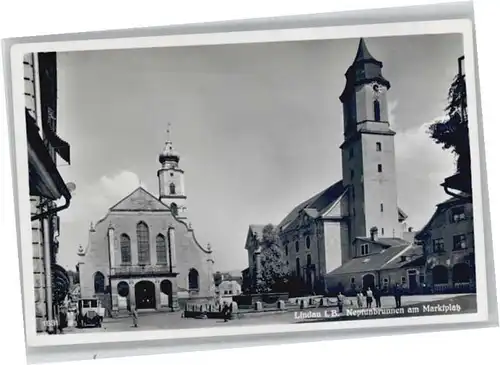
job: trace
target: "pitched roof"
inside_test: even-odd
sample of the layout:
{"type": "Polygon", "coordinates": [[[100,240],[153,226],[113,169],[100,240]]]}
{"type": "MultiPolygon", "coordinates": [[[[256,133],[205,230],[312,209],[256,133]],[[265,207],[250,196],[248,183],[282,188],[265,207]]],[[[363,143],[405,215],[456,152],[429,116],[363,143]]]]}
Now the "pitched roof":
{"type": "Polygon", "coordinates": [[[382,246],[389,247],[402,246],[400,245],[408,246],[408,242],[400,238],[394,237],[380,237],[376,239],[378,240],[372,240],[368,237],[356,237],[356,239],[381,245],[382,246]]]}
{"type": "Polygon", "coordinates": [[[253,234],[251,235],[256,235],[259,240],[262,239],[263,234],[263,230],[266,225],[260,224],[251,224],[249,227],[249,231],[253,234]]]}
{"type": "Polygon", "coordinates": [[[378,270],[380,270],[394,258],[409,247],[409,245],[398,245],[382,250],[381,252],[365,256],[355,258],[350,260],[343,265],[336,269],[328,273],[327,276],[343,274],[356,273],[378,270]]]}
{"type": "Polygon", "coordinates": [[[139,187],[112,207],[111,206],[110,211],[169,211],[170,209],[157,198],[143,188],[139,187]]]}
{"type": "Polygon", "coordinates": [[[418,233],[416,233],[415,238],[419,240],[424,239],[425,234],[430,228],[433,222],[437,217],[441,213],[450,208],[456,206],[471,204],[471,203],[463,200],[456,197],[452,197],[436,205],[436,209],[430,219],[418,233]]]}
{"type": "Polygon", "coordinates": [[[411,266],[413,264],[422,257],[423,253],[422,247],[418,245],[410,245],[406,251],[401,252],[398,258],[389,262],[381,268],[385,270],[399,268],[407,266],[411,266]],[[405,256],[407,260],[401,261],[400,257],[402,257],[405,256]]]}
{"type": "Polygon", "coordinates": [[[334,202],[340,197],[345,190],[342,179],[334,184],[298,205],[278,224],[278,228],[284,228],[298,217],[301,211],[304,210],[312,217],[317,217],[334,202]]]}

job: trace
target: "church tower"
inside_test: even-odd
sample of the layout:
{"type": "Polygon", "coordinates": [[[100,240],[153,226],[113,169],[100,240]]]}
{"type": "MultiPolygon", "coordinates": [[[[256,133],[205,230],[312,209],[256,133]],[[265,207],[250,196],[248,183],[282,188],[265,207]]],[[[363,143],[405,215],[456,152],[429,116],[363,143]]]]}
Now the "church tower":
{"type": "Polygon", "coordinates": [[[391,86],[382,74],[382,63],[374,58],[368,51],[365,41],[361,38],[353,64],[348,69],[346,73],[346,86],[340,98],[343,105],[344,123],[344,141],[340,147],[342,149],[343,183],[349,189],[350,243],[356,237],[369,237],[371,229],[377,227],[378,237],[401,237],[400,224],[398,220],[397,191],[395,164],[394,132],[390,127],[388,116],[387,93],[391,86]]]}
{"type": "Polygon", "coordinates": [[[161,166],[157,174],[159,182],[159,197],[162,202],[171,208],[171,210],[178,218],[183,219],[187,218],[186,196],[184,186],[184,171],[179,168],[180,154],[174,150],[173,145],[170,139],[170,124],[167,133],[167,140],[163,149],[159,155],[159,161],[161,166]]]}

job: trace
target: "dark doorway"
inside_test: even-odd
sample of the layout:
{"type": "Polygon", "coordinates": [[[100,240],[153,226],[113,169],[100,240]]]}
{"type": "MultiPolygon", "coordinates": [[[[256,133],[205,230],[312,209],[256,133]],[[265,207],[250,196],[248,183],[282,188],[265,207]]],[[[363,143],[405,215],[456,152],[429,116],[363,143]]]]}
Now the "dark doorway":
{"type": "Polygon", "coordinates": [[[367,275],[363,276],[362,283],[363,287],[363,291],[365,291],[369,288],[371,288],[373,291],[375,284],[375,276],[372,274],[365,274],[367,275]]]}
{"type": "Polygon", "coordinates": [[[117,288],[118,295],[122,297],[127,297],[129,294],[129,285],[127,282],[123,281],[122,281],[118,283],[117,288]]]}
{"type": "Polygon", "coordinates": [[[173,307],[172,298],[172,283],[168,280],[163,280],[160,284],[160,289],[162,293],[168,296],[168,307],[171,308],[173,307]]]}
{"type": "Polygon", "coordinates": [[[441,265],[436,265],[432,270],[433,285],[440,284],[448,284],[448,270],[445,266],[441,265]]]}
{"type": "Polygon", "coordinates": [[[155,287],[154,283],[147,281],[139,281],[135,286],[135,293],[136,305],[137,309],[156,309],[155,287]]]}
{"type": "Polygon", "coordinates": [[[417,291],[418,287],[418,278],[417,271],[415,270],[412,270],[408,271],[408,288],[410,293],[413,293],[417,291]]]}

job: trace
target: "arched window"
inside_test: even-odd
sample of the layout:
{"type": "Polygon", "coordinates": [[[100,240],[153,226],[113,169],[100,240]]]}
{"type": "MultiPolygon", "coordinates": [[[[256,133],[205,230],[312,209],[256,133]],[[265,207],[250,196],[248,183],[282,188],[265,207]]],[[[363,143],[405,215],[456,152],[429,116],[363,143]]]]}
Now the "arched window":
{"type": "Polygon", "coordinates": [[[131,244],[129,236],[123,233],[120,237],[121,262],[123,264],[131,264],[131,244]]]}
{"type": "Polygon", "coordinates": [[[176,193],[176,188],[174,183],[172,183],[174,182],[170,183],[169,187],[170,191],[170,195],[175,195],[176,193]]]}
{"type": "Polygon", "coordinates": [[[167,264],[167,247],[165,238],[163,235],[159,234],[156,238],[156,247],[157,259],[157,263],[162,264],[167,264]]]}
{"type": "Polygon", "coordinates": [[[301,272],[300,267],[300,258],[297,257],[296,260],[296,273],[299,278],[301,275],[300,270],[301,272]]]}
{"type": "Polygon", "coordinates": [[[380,121],[381,117],[380,112],[380,102],[378,100],[374,100],[374,117],[375,121],[380,121]]]}
{"type": "Polygon", "coordinates": [[[149,230],[147,225],[143,222],[138,222],[136,231],[137,233],[138,257],[139,264],[146,264],[150,263],[150,257],[149,234],[149,230]]]}
{"type": "Polygon", "coordinates": [[[94,274],[94,289],[95,293],[104,293],[105,289],[105,279],[104,275],[100,272],[99,271],[94,274]]]}
{"type": "Polygon", "coordinates": [[[189,271],[188,279],[189,289],[190,290],[199,290],[199,275],[197,270],[193,268],[189,271]]]}
{"type": "Polygon", "coordinates": [[[311,243],[310,238],[308,235],[306,238],[306,248],[309,249],[310,249],[311,243]]]}
{"type": "Polygon", "coordinates": [[[175,216],[179,215],[178,214],[178,207],[176,203],[171,203],[171,206],[170,206],[172,214],[175,216]]]}
{"type": "Polygon", "coordinates": [[[288,243],[285,243],[285,255],[288,256],[288,243]]]}
{"type": "Polygon", "coordinates": [[[296,252],[299,252],[299,242],[297,241],[296,240],[295,245],[296,252]]]}

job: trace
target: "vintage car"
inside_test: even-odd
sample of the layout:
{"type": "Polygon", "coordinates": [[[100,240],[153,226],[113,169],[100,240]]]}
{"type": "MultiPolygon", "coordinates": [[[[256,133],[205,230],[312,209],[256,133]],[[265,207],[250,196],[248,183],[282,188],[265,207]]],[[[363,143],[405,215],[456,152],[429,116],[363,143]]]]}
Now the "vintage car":
{"type": "Polygon", "coordinates": [[[94,298],[90,299],[78,299],[76,319],[78,328],[81,328],[89,326],[100,327],[102,326],[102,322],[104,317],[105,309],[101,307],[101,302],[97,299],[94,298]]]}

